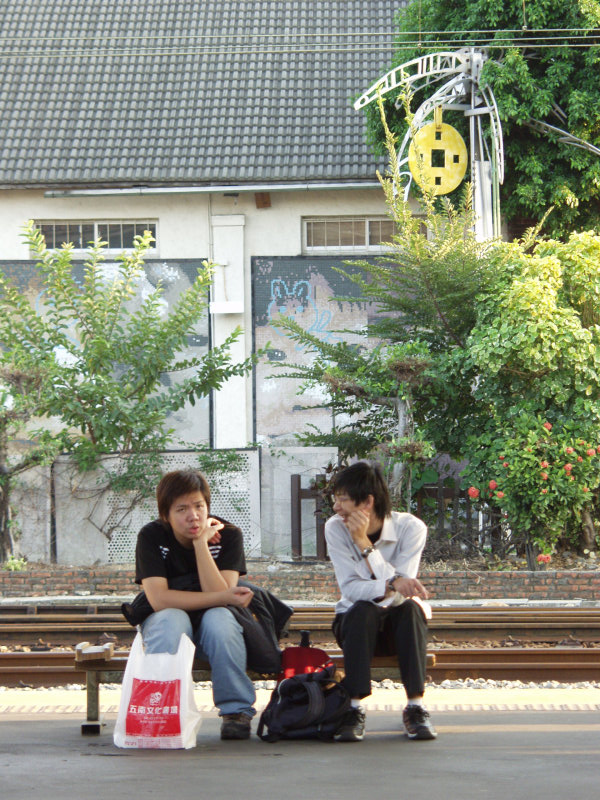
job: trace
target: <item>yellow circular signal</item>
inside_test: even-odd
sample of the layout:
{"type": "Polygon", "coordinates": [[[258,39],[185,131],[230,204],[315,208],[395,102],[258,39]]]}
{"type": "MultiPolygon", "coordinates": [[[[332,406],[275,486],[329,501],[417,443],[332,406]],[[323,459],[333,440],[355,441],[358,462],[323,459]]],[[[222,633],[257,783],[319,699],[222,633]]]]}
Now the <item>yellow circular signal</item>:
{"type": "Polygon", "coordinates": [[[466,144],[459,132],[449,124],[433,122],[420,128],[414,136],[409,148],[408,164],[413,178],[422,188],[426,187],[436,195],[448,194],[458,187],[466,174],[468,154],[466,144]]]}

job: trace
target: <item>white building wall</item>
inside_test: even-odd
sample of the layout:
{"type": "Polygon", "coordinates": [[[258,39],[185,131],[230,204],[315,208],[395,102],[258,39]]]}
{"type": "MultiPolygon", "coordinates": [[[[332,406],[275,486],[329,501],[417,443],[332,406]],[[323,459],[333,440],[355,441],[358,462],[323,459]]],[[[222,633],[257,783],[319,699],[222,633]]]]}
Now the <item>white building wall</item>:
{"type": "MultiPolygon", "coordinates": [[[[149,219],[157,221],[157,259],[207,258],[230,265],[236,276],[234,299],[241,302],[241,307],[215,313],[212,318],[213,341],[220,342],[238,323],[245,331],[237,347],[239,359],[252,353],[251,258],[259,256],[298,256],[302,254],[302,218],[306,216],[385,215],[386,209],[382,189],[276,191],[270,193],[270,208],[258,208],[252,190],[231,195],[222,191],[214,193],[115,194],[102,196],[48,197],[40,190],[17,190],[0,192],[0,260],[24,260],[31,256],[21,237],[22,229],[28,219],[66,220],[93,220],[149,219]]],[[[223,447],[244,447],[253,440],[253,390],[251,376],[228,383],[214,399],[215,445],[223,447]]],[[[263,539],[290,516],[281,505],[285,480],[274,493],[272,481],[274,473],[270,465],[262,490],[264,525],[263,539]],[[273,518],[272,504],[278,504],[277,521],[273,518]]],[[[264,548],[268,555],[285,554],[289,547],[277,537],[264,548]]],[[[181,418],[180,436],[185,439],[189,424],[184,413],[181,418]]],[[[319,471],[316,462],[312,467],[307,463],[304,468],[315,473],[319,471]]],[[[217,288],[212,300],[223,300],[217,288]]]]}

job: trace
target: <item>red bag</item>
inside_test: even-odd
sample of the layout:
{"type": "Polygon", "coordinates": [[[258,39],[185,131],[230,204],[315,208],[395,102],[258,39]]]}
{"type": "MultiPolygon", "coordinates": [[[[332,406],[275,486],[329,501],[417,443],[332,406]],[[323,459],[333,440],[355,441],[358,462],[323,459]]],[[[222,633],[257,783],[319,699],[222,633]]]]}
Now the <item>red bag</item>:
{"type": "Polygon", "coordinates": [[[285,679],[301,674],[305,674],[315,672],[315,670],[324,666],[330,662],[330,657],[326,651],[318,648],[311,647],[309,639],[310,635],[310,631],[301,631],[301,640],[299,646],[285,648],[282,653],[282,670],[278,678],[278,683],[285,679]]]}

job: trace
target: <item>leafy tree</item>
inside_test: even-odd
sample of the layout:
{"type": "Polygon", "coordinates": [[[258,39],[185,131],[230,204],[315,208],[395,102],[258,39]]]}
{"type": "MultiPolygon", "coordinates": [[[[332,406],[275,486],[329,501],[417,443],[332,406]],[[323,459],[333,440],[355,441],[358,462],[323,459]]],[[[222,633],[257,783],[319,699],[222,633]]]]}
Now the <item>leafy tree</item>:
{"type": "MultiPolygon", "coordinates": [[[[118,490],[134,489],[143,497],[153,492],[162,452],[174,442],[174,432],[168,425],[168,415],[221,387],[232,376],[246,374],[255,359],[233,364],[230,347],[240,334],[239,330],[202,357],[186,355],[188,340],[206,310],[206,297],[211,280],[211,267],[206,263],[191,286],[181,294],[169,313],[165,313],[161,286],[141,299],[138,284],[143,274],[143,258],[153,238],[149,232],[136,239],[133,251],[118,257],[116,275],[107,270],[103,252],[106,242],[96,241],[87,251],[81,284],[73,277],[73,246],[67,243],[55,252],[47,249],[41,232],[30,221],[24,236],[38,261],[36,265],[44,299],[44,309],[40,312],[0,274],[0,361],[4,368],[5,383],[15,385],[14,375],[22,374],[22,388],[11,393],[14,410],[4,409],[4,441],[7,446],[10,427],[32,414],[53,420],[59,433],[53,437],[48,428],[38,438],[39,452],[53,454],[58,444],[72,453],[80,470],[96,468],[102,454],[111,453],[128,456],[115,473],[106,474],[107,483],[118,490]],[[178,381],[162,381],[166,374],[179,374],[178,381]],[[130,305],[137,296],[137,308],[130,305]]],[[[15,471],[8,456],[4,455],[5,471],[15,471]]]]}
{"type": "Polygon", "coordinates": [[[594,517],[600,482],[600,465],[596,456],[600,437],[600,236],[589,232],[572,234],[566,242],[555,240],[539,242],[530,254],[517,244],[502,246],[507,257],[492,286],[478,299],[478,321],[472,330],[467,347],[457,360],[457,379],[471,380],[473,404],[487,411],[487,418],[463,418],[464,450],[471,462],[465,477],[487,497],[490,479],[496,484],[490,500],[507,512],[512,525],[528,535],[537,546],[550,552],[565,535],[590,550],[596,547],[594,517]]]}
{"type": "MultiPolygon", "coordinates": [[[[554,235],[564,235],[575,228],[598,228],[600,221],[600,158],[591,152],[565,143],[559,134],[545,134],[531,126],[534,119],[548,123],[596,146],[600,146],[600,49],[596,32],[600,24],[600,4],[595,0],[504,0],[413,0],[398,16],[397,53],[391,68],[429,53],[469,46],[489,48],[489,59],[483,68],[482,79],[493,89],[502,122],[506,164],[505,182],[501,190],[501,211],[507,220],[522,217],[539,221],[551,204],[557,209],[547,220],[548,230],[554,235]]],[[[377,110],[371,106],[367,108],[369,141],[380,151],[385,139],[377,110]]],[[[402,109],[396,109],[391,94],[384,98],[387,119],[394,132],[405,134],[406,122],[402,109]]],[[[419,103],[439,87],[435,82],[416,95],[419,103]]],[[[461,116],[447,111],[448,121],[460,128],[464,123],[461,116]]]]}
{"type": "Polygon", "coordinates": [[[591,232],[574,233],[566,240],[537,241],[534,229],[522,241],[477,243],[471,230],[469,204],[458,210],[446,199],[439,208],[424,192],[423,211],[429,236],[419,227],[400,191],[393,136],[386,130],[386,141],[391,158],[390,173],[383,181],[388,207],[397,227],[389,253],[376,264],[361,263],[361,272],[353,276],[367,298],[388,316],[370,326],[368,333],[379,336],[379,344],[359,350],[341,343],[332,346],[306,334],[292,323],[282,321],[279,325],[317,354],[313,365],[298,369],[295,374],[328,390],[336,416],[346,414],[346,427],[330,434],[310,432],[304,438],[311,443],[340,445],[343,456],[382,453],[410,464],[413,454],[408,446],[427,442],[458,460],[470,461],[464,477],[471,483],[471,495],[499,508],[516,537],[525,536],[532,568],[536,546],[549,553],[565,537],[588,549],[596,548],[596,515],[600,482],[600,236],[591,232]],[[400,400],[405,405],[408,437],[399,437],[400,400]]]}
{"type": "Polygon", "coordinates": [[[361,300],[373,303],[379,314],[365,333],[365,347],[358,348],[342,342],[335,344],[326,343],[285,319],[274,323],[315,353],[315,361],[307,366],[297,365],[279,377],[303,378],[305,386],[318,384],[325,387],[336,424],[330,434],[311,429],[298,437],[306,444],[337,446],[342,462],[352,457],[378,457],[387,464],[391,485],[399,501],[410,505],[412,466],[424,463],[433,453],[432,441],[446,451],[451,446],[453,429],[448,429],[448,404],[470,404],[468,385],[453,384],[454,373],[446,378],[442,367],[456,348],[463,348],[475,321],[473,300],[491,278],[490,270],[496,268],[493,243],[479,243],[474,234],[470,191],[468,187],[458,208],[445,198],[436,203],[433,194],[424,191],[419,214],[404,200],[396,156],[396,140],[382,117],[390,163],[388,174],[380,177],[390,215],[396,224],[396,232],[388,246],[389,254],[372,261],[352,261],[342,273],[360,288],[361,300]]]}

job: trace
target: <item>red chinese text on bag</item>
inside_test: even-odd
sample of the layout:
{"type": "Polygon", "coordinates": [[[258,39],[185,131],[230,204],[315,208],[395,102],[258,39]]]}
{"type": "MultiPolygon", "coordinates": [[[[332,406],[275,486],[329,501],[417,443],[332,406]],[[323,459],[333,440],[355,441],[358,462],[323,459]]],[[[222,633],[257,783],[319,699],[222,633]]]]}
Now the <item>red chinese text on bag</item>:
{"type": "Polygon", "coordinates": [[[130,735],[155,737],[160,736],[173,736],[181,734],[180,713],[180,680],[164,681],[153,681],[134,678],[126,718],[126,734],[130,735]]]}

